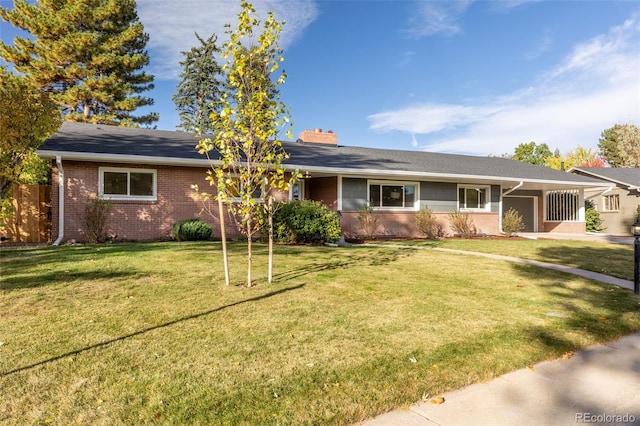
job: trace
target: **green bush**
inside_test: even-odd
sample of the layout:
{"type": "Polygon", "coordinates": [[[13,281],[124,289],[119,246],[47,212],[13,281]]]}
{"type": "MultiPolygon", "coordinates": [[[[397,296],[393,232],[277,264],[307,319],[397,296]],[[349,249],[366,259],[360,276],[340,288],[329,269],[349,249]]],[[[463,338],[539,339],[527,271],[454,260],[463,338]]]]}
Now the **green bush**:
{"type": "Polygon", "coordinates": [[[210,240],[212,233],[212,229],[211,225],[199,219],[190,219],[186,220],[180,221],[173,225],[173,232],[174,238],[178,241],[189,241],[210,240]]]}
{"type": "Polygon", "coordinates": [[[600,214],[595,208],[594,203],[590,200],[585,200],[585,210],[586,232],[600,232],[604,230],[603,224],[603,220],[600,215],[600,214]]]}
{"type": "Polygon", "coordinates": [[[503,215],[502,224],[502,228],[503,232],[509,236],[515,235],[525,229],[525,225],[523,221],[523,218],[515,209],[511,208],[503,215]]]}
{"type": "Polygon", "coordinates": [[[437,220],[431,209],[425,208],[427,209],[422,209],[416,213],[415,218],[416,224],[420,232],[428,239],[438,239],[444,237],[443,226],[437,220]]]}
{"type": "Polygon", "coordinates": [[[306,243],[319,244],[336,242],[340,238],[341,232],[340,220],[337,214],[321,202],[305,200],[299,200],[280,204],[275,212],[273,217],[274,239],[278,241],[292,243],[306,243]]]}

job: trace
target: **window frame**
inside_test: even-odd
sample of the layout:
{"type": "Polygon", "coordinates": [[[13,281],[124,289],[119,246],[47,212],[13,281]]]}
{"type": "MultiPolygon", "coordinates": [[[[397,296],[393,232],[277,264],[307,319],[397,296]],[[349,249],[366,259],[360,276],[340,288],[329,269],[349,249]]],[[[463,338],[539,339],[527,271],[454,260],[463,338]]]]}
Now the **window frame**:
{"type": "Polygon", "coordinates": [[[304,180],[300,179],[302,180],[297,181],[289,186],[289,201],[298,201],[303,200],[305,199],[304,194],[304,189],[305,185],[304,184],[304,180]],[[296,198],[294,195],[294,187],[296,187],[297,185],[298,191],[298,195],[296,198]]]}
{"type": "Polygon", "coordinates": [[[99,186],[98,191],[99,197],[106,200],[123,201],[157,201],[157,169],[135,168],[113,167],[99,167],[99,186]],[[127,194],[105,194],[104,190],[105,180],[105,173],[127,173],[127,194]],[[137,173],[152,174],[152,195],[130,195],[131,187],[131,173],[137,173]]]}
{"type": "Polygon", "coordinates": [[[605,212],[619,212],[620,210],[620,195],[618,194],[607,194],[602,196],[602,211],[605,212]],[[617,200],[613,203],[618,207],[614,209],[610,209],[611,203],[607,201],[610,200],[612,199],[617,200]]]}
{"type": "Polygon", "coordinates": [[[460,184],[458,183],[456,192],[457,202],[457,207],[459,211],[474,212],[491,212],[491,186],[489,185],[460,184]],[[473,189],[478,190],[482,189],[485,190],[485,200],[484,207],[472,208],[466,207],[466,189],[473,189]],[[463,208],[461,207],[460,198],[460,192],[461,188],[465,190],[465,207],[463,208]]]}
{"type": "MultiPolygon", "coordinates": [[[[237,189],[241,192],[242,192],[242,188],[243,182],[239,179],[241,174],[237,173],[233,173],[228,176],[227,177],[240,183],[240,188],[237,189]]],[[[264,190],[265,189],[261,189],[261,195],[258,197],[252,197],[253,200],[255,200],[260,203],[264,203],[267,195],[264,190]]],[[[229,199],[234,203],[239,203],[243,200],[241,199],[243,198],[234,196],[229,195],[228,198],[229,199]]]]}
{"type": "Polygon", "coordinates": [[[420,189],[419,182],[409,181],[399,181],[377,180],[367,180],[367,203],[369,203],[370,207],[376,210],[387,211],[415,211],[419,210],[419,206],[420,198],[419,200],[420,189]],[[382,186],[402,186],[403,188],[402,206],[382,206],[382,197],[380,202],[380,206],[371,205],[371,185],[379,185],[382,194],[382,186]],[[414,199],[413,204],[409,206],[405,205],[405,200],[404,195],[406,186],[414,186],[414,199]]]}

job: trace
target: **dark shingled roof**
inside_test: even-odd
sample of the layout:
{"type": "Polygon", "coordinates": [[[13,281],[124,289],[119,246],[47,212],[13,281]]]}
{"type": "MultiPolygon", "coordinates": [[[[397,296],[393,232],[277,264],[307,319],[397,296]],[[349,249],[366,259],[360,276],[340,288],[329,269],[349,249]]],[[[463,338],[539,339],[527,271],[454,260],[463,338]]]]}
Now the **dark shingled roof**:
{"type": "Polygon", "coordinates": [[[579,173],[581,172],[587,175],[626,185],[630,187],[640,187],[640,168],[605,168],[583,167],[574,167],[570,171],[579,173]]]}
{"type": "MultiPolygon", "coordinates": [[[[417,151],[366,148],[350,146],[334,146],[306,143],[284,142],[285,150],[291,155],[286,164],[293,168],[348,174],[393,174],[447,176],[454,175],[473,179],[486,178],[496,181],[537,181],[549,183],[577,184],[578,186],[599,185],[603,182],[577,174],[568,173],[498,157],[486,157],[446,154],[417,151]]],[[[182,132],[141,129],[79,123],[65,122],[59,131],[45,142],[38,151],[40,155],[50,158],[56,155],[68,158],[115,162],[124,157],[130,162],[139,157],[147,165],[157,157],[159,164],[170,164],[169,160],[178,161],[183,165],[201,165],[205,157],[197,153],[195,147],[199,139],[195,134],[182,132]]]]}

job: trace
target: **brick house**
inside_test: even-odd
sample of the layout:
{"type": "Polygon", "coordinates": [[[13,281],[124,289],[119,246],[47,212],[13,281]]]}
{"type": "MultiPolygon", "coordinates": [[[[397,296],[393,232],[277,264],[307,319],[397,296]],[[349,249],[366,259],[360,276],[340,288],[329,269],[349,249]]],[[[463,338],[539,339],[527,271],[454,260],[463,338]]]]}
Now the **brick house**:
{"type": "MultiPolygon", "coordinates": [[[[411,237],[419,235],[413,219],[420,208],[429,208],[438,216],[448,234],[448,213],[458,210],[469,212],[480,233],[497,234],[501,232],[501,216],[511,207],[523,215],[528,232],[584,233],[584,190],[592,188],[607,189],[611,184],[585,176],[558,171],[497,157],[483,157],[358,147],[339,145],[335,133],[317,129],[302,132],[297,142],[285,142],[284,146],[290,157],[286,164],[287,170],[299,170],[305,177],[281,198],[319,200],[340,213],[343,231],[358,234],[357,212],[368,203],[379,213],[380,235],[411,237]]],[[[57,133],[47,140],[38,151],[39,156],[52,160],[52,237],[57,243],[71,239],[86,240],[82,223],[84,207],[88,198],[98,196],[112,200],[114,207],[108,222],[108,233],[119,238],[142,240],[170,237],[173,222],[200,216],[202,205],[191,188],[192,183],[209,190],[205,172],[211,163],[194,149],[198,138],[190,133],[127,128],[101,125],[65,122],[57,133]]],[[[217,217],[201,215],[202,219],[212,223],[217,232],[217,217]]],[[[228,221],[230,234],[237,233],[233,223],[228,221]]]]}
{"type": "Polygon", "coordinates": [[[625,236],[631,235],[631,227],[637,217],[637,209],[640,204],[640,168],[602,168],[572,167],[569,172],[602,180],[604,182],[614,185],[603,190],[593,189],[585,190],[585,199],[593,202],[595,208],[600,214],[603,221],[604,230],[607,234],[625,236]]]}

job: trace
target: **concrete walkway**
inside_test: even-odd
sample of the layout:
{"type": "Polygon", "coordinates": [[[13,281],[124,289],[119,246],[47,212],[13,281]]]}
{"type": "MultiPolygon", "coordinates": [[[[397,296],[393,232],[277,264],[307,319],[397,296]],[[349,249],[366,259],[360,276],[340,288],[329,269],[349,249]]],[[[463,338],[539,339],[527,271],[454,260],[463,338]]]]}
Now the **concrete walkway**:
{"type": "MultiPolygon", "coordinates": [[[[614,342],[591,346],[566,359],[543,362],[535,365],[530,369],[524,369],[503,375],[489,382],[477,384],[444,394],[443,404],[434,404],[429,401],[413,405],[409,408],[390,412],[360,424],[364,426],[417,426],[550,425],[565,425],[585,423],[597,425],[640,425],[640,333],[635,333],[614,342]]],[[[480,256],[548,268],[623,287],[633,289],[633,282],[589,271],[549,263],[498,255],[441,248],[424,248],[468,255],[480,256]]],[[[624,244],[633,243],[633,237],[615,242],[624,244]]]]}
{"type": "MultiPolygon", "coordinates": [[[[443,251],[461,254],[479,256],[485,257],[498,260],[503,260],[517,263],[530,265],[559,271],[606,283],[615,285],[633,290],[633,282],[631,281],[622,279],[599,273],[552,263],[544,262],[501,255],[444,248],[427,248],[432,250],[443,251]]],[[[407,247],[416,248],[416,246],[405,246],[407,247]]]]}
{"type": "Polygon", "coordinates": [[[599,425],[640,425],[640,332],[604,345],[595,345],[574,354],[571,358],[544,362],[534,365],[532,369],[525,369],[506,374],[486,383],[477,384],[444,394],[444,404],[434,404],[427,402],[414,405],[407,409],[394,411],[360,424],[364,426],[482,426],[537,425],[560,426],[584,423],[599,425]]]}

